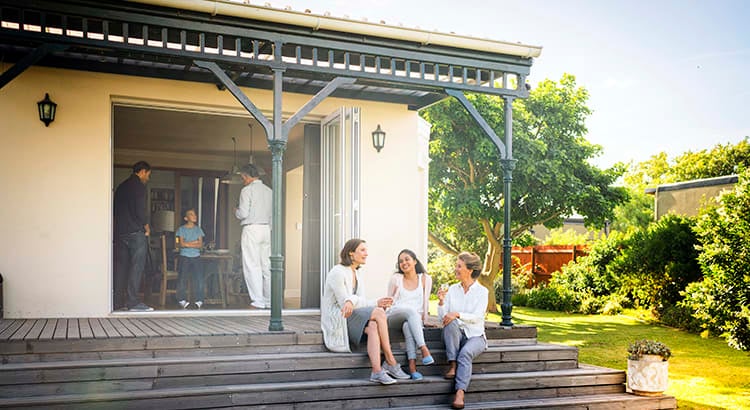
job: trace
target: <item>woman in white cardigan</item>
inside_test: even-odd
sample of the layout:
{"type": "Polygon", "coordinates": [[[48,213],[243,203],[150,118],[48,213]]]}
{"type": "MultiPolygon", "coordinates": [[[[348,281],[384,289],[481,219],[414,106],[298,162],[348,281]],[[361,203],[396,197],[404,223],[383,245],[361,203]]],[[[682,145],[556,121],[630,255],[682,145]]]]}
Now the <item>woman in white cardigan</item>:
{"type": "Polygon", "coordinates": [[[370,380],[383,384],[395,384],[394,378],[405,379],[411,378],[399,366],[391,350],[385,311],[392,304],[393,299],[389,297],[379,299],[375,302],[370,302],[365,299],[363,285],[360,280],[358,270],[366,261],[368,255],[365,241],[360,239],[349,239],[340,252],[340,263],[332,268],[326,278],[323,298],[321,302],[321,326],[326,347],[333,352],[351,352],[349,344],[358,345],[366,340],[368,354],[372,368],[370,380]],[[385,359],[380,365],[381,348],[385,359]]]}
{"type": "Polygon", "coordinates": [[[394,299],[393,306],[387,312],[389,328],[402,328],[405,340],[409,370],[412,379],[419,380],[423,378],[422,374],[416,370],[416,349],[420,348],[422,355],[422,365],[433,365],[434,361],[426,344],[423,331],[424,322],[428,316],[429,298],[432,286],[432,279],[426,272],[424,267],[414,252],[408,249],[404,249],[399,253],[396,266],[397,270],[393,275],[389,283],[387,295],[394,299]]]}

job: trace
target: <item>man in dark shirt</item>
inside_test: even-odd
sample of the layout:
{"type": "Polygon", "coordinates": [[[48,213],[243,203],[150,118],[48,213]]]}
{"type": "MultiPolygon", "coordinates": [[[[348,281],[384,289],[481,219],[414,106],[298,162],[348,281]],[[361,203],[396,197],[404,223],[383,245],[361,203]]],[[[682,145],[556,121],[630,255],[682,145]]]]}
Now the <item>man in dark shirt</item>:
{"type": "Polygon", "coordinates": [[[132,311],[149,311],[154,310],[138,299],[146,258],[150,229],[146,217],[146,203],[147,197],[146,184],[150,178],[151,170],[150,165],[144,161],[140,161],[133,165],[133,174],[118,186],[114,194],[114,292],[114,309],[126,308],[132,311]]]}

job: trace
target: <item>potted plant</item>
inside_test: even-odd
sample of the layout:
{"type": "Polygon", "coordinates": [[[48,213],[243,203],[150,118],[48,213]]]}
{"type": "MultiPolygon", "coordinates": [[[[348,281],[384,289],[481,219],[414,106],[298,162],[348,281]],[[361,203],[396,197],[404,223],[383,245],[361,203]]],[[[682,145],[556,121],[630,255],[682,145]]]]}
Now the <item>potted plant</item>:
{"type": "Polygon", "coordinates": [[[668,379],[668,360],[672,354],[670,349],[663,343],[657,341],[642,339],[644,340],[638,340],[628,346],[627,386],[629,391],[637,395],[650,396],[656,396],[660,395],[667,389],[668,379]]]}

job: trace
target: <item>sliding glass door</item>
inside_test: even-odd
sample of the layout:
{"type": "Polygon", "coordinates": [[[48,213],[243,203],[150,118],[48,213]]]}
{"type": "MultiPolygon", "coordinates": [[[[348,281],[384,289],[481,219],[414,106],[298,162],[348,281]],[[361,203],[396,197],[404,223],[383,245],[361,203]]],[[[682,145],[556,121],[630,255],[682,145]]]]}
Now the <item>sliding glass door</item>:
{"type": "Polygon", "coordinates": [[[325,282],[325,275],[338,261],[338,253],[348,239],[358,237],[360,233],[359,212],[360,184],[360,108],[342,108],[323,119],[321,131],[321,252],[321,271],[322,275],[321,292],[325,282]]]}

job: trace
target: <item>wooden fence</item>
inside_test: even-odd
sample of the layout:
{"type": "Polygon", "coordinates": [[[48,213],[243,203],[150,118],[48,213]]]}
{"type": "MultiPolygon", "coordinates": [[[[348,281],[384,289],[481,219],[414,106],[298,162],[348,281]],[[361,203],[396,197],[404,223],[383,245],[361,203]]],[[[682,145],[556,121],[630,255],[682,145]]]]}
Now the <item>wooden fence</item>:
{"type": "Polygon", "coordinates": [[[588,247],[584,245],[541,245],[537,246],[521,247],[516,246],[512,248],[513,264],[513,270],[522,269],[526,272],[532,272],[532,277],[530,286],[548,282],[553,273],[560,271],[563,266],[572,261],[576,261],[577,257],[588,255],[588,247]]]}

